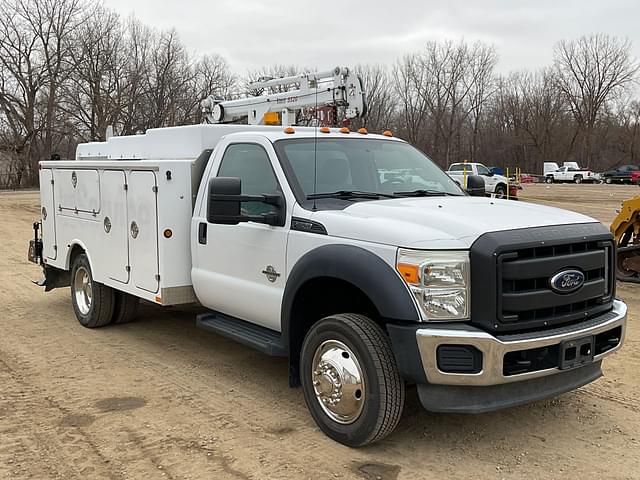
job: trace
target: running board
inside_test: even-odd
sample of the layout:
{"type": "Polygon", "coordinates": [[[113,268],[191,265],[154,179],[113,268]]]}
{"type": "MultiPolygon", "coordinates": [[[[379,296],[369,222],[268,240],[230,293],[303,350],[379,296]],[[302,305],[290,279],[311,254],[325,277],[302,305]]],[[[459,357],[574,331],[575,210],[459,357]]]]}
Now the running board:
{"type": "Polygon", "coordinates": [[[230,317],[217,313],[205,313],[196,316],[196,326],[201,329],[216,333],[258,350],[268,355],[284,357],[288,355],[287,350],[283,344],[281,335],[277,332],[248,322],[230,317]]]}

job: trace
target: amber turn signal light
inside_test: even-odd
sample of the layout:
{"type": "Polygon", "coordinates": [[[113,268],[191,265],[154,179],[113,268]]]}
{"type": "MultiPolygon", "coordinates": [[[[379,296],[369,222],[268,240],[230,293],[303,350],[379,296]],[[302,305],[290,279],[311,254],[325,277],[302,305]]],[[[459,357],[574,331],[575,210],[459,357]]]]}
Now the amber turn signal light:
{"type": "Polygon", "coordinates": [[[401,264],[403,263],[397,265],[397,269],[398,271],[406,282],[412,284],[419,284],[418,266],[409,264],[401,264]]]}

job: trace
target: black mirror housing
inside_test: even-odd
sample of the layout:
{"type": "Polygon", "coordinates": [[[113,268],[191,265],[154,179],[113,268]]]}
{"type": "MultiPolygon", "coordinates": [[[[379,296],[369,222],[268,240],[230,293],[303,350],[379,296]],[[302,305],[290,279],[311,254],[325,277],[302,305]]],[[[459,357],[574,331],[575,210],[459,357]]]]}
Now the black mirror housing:
{"type": "Polygon", "coordinates": [[[472,196],[486,196],[485,187],[485,183],[484,178],[478,175],[469,175],[466,180],[467,181],[466,188],[467,193],[472,196]]]}
{"type": "Polygon", "coordinates": [[[236,225],[241,222],[253,222],[262,223],[274,226],[284,226],[285,220],[284,198],[282,194],[256,195],[242,195],[241,180],[236,177],[215,177],[210,180],[208,189],[207,222],[217,224],[236,225]],[[259,215],[246,215],[242,214],[241,206],[242,202],[261,202],[275,207],[276,212],[259,215]]]}
{"type": "Polygon", "coordinates": [[[241,179],[234,177],[214,177],[209,181],[208,197],[207,220],[209,223],[213,223],[233,225],[238,224],[241,220],[241,201],[234,198],[241,196],[241,179]],[[220,199],[221,196],[228,197],[223,200],[220,199]]]}

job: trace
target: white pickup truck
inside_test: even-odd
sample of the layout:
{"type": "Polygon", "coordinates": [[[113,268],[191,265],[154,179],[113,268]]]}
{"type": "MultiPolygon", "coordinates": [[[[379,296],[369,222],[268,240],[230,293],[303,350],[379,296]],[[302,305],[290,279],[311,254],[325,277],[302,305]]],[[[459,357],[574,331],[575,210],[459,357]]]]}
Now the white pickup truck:
{"type": "Polygon", "coordinates": [[[598,176],[591,171],[587,169],[578,168],[570,166],[563,166],[553,171],[545,173],[545,182],[550,183],[573,182],[577,184],[585,182],[594,182],[598,181],[598,176]]]}
{"type": "MultiPolygon", "coordinates": [[[[598,221],[576,213],[538,205],[468,195],[430,159],[401,139],[340,129],[235,125],[197,125],[147,130],[146,134],[78,145],[75,160],[40,162],[41,217],[30,245],[30,259],[43,266],[45,290],[70,286],[72,306],[81,325],[91,328],[131,321],[140,298],[160,306],[197,302],[204,308],[195,321],[199,327],[234,339],[270,355],[288,357],[290,385],[302,387],[308,410],[323,432],[345,445],[361,446],[383,438],[397,426],[403,407],[406,384],[415,384],[422,406],[434,412],[483,412],[526,403],[572,390],[601,377],[601,361],[623,345],[627,308],[615,295],[614,245],[610,232],[598,221]]],[[[477,187],[478,177],[470,176],[468,185],[477,187]]]]}
{"type": "Polygon", "coordinates": [[[517,196],[517,188],[513,185],[514,188],[509,189],[509,184],[508,179],[504,176],[492,173],[484,164],[471,162],[452,163],[447,171],[448,175],[458,182],[457,183],[464,186],[465,177],[472,175],[478,175],[484,178],[486,194],[493,195],[497,198],[506,198],[508,193],[511,198],[517,196]]]}

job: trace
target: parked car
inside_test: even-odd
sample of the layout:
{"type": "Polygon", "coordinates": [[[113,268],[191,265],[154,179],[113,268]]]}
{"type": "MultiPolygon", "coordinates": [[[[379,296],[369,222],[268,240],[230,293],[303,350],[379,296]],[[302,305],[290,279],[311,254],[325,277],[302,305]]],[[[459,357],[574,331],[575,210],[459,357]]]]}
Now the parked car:
{"type": "Polygon", "coordinates": [[[510,197],[517,197],[517,185],[511,185],[506,177],[502,175],[496,174],[484,165],[480,163],[468,162],[451,164],[447,172],[448,175],[461,185],[463,184],[464,176],[477,175],[484,177],[485,183],[485,190],[488,195],[494,194],[498,198],[503,198],[507,197],[507,191],[510,197]]]}
{"type": "Polygon", "coordinates": [[[591,170],[578,168],[571,166],[564,166],[545,174],[545,179],[546,183],[550,183],[573,182],[578,184],[585,182],[596,182],[596,176],[591,170]]]}
{"type": "Polygon", "coordinates": [[[631,172],[631,183],[634,184],[639,185],[640,187],[640,171],[634,171],[636,172],[631,172]]]}
{"type": "Polygon", "coordinates": [[[625,165],[609,170],[605,171],[601,173],[601,177],[604,182],[608,184],[617,183],[632,183],[632,173],[636,172],[640,172],[640,167],[633,165],[625,165]]]}

